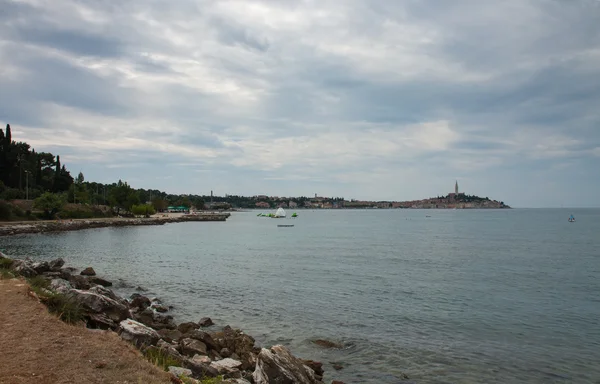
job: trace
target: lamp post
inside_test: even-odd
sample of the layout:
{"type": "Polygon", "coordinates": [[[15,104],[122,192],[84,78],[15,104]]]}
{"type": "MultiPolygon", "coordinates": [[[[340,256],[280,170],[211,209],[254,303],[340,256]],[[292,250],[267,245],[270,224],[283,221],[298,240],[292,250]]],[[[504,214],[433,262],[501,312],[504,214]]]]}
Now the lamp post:
{"type": "Polygon", "coordinates": [[[28,185],[29,173],[31,173],[27,170],[25,170],[26,178],[26,200],[29,200],[28,193],[28,185]]]}

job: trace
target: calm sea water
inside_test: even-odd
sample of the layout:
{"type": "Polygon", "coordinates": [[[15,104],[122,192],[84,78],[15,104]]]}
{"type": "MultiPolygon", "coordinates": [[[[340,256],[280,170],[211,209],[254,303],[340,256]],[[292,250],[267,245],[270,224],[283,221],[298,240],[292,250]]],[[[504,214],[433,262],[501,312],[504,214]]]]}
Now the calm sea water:
{"type": "MultiPolygon", "coordinates": [[[[0,238],[0,250],[8,254],[43,259],[62,257],[76,267],[93,266],[100,275],[144,287],[174,306],[177,321],[195,320],[208,315],[218,323],[241,327],[265,346],[277,343],[288,345],[296,355],[324,361],[328,380],[335,378],[351,383],[399,383],[402,371],[417,383],[600,383],[600,210],[514,210],[491,211],[383,210],[347,211],[299,211],[300,218],[280,220],[256,217],[256,213],[236,213],[225,223],[184,223],[153,227],[109,228],[66,233],[0,238]],[[319,337],[345,343],[344,350],[323,350],[309,342],[319,337]],[[295,228],[276,228],[282,222],[295,224],[295,228]],[[330,363],[340,363],[345,367],[336,373],[330,363]],[[575,224],[566,222],[572,212],[578,220],[575,224]]],[[[122,285],[117,289],[126,294],[129,289],[122,285]]]]}

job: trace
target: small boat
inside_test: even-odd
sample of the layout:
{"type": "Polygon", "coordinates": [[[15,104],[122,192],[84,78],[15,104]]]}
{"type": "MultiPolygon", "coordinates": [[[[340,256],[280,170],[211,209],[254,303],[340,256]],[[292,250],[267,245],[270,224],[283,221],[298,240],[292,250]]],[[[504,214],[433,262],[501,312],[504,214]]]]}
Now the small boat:
{"type": "Polygon", "coordinates": [[[294,212],[291,217],[294,218],[298,217],[298,216],[296,212],[294,212]]]}
{"type": "Polygon", "coordinates": [[[569,219],[567,220],[570,222],[575,222],[575,219],[573,215],[570,215],[569,219]]]}
{"type": "Polygon", "coordinates": [[[277,227],[294,227],[294,225],[292,224],[278,224],[277,227]]]}

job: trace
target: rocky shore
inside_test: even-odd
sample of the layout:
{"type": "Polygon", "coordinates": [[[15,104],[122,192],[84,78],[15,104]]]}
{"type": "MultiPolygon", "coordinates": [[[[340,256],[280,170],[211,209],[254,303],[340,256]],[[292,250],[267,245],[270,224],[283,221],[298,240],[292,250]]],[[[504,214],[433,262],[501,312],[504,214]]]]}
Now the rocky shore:
{"type": "MultiPolygon", "coordinates": [[[[60,298],[79,310],[77,317],[68,319],[84,323],[87,328],[115,331],[120,337],[134,345],[147,357],[170,372],[174,383],[198,383],[205,378],[222,377],[221,383],[256,384],[278,383],[285,384],[323,384],[323,374],[322,363],[295,357],[285,346],[277,345],[270,348],[261,348],[255,345],[255,339],[241,331],[228,326],[220,327],[214,324],[210,318],[205,317],[196,322],[188,322],[177,324],[169,313],[170,308],[156,298],[150,298],[137,293],[126,299],[115,294],[110,288],[111,281],[98,277],[91,266],[79,272],[73,268],[64,266],[65,262],[61,258],[50,261],[34,261],[30,259],[11,259],[0,253],[0,268],[12,275],[28,278],[32,287],[32,294],[51,308],[47,302],[60,298]]],[[[69,315],[64,308],[60,316],[69,315]]],[[[344,384],[337,380],[334,384],[344,384]]]]}
{"type": "Polygon", "coordinates": [[[38,221],[24,222],[0,222],[0,236],[6,236],[22,234],[70,231],[95,228],[131,226],[156,225],[163,225],[169,223],[175,223],[195,221],[225,221],[230,215],[230,213],[203,213],[191,215],[182,215],[175,217],[126,218],[77,219],[69,220],[38,221]]]}

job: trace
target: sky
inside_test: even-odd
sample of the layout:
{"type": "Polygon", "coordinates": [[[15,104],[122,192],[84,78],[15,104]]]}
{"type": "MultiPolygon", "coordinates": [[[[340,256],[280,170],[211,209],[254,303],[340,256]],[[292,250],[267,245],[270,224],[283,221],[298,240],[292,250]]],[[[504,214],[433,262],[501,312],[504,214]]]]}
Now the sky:
{"type": "Polygon", "coordinates": [[[121,178],[136,188],[157,188],[171,193],[294,196],[331,196],[370,200],[411,200],[451,193],[457,179],[461,191],[503,201],[514,207],[600,207],[600,0],[308,0],[217,1],[201,0],[0,0],[0,124],[11,123],[14,140],[29,142],[37,151],[54,152],[75,176],[80,170],[89,181],[113,182],[121,178]]]}

